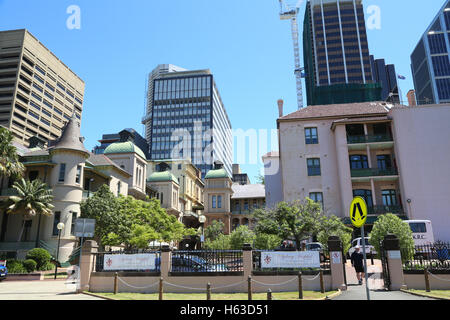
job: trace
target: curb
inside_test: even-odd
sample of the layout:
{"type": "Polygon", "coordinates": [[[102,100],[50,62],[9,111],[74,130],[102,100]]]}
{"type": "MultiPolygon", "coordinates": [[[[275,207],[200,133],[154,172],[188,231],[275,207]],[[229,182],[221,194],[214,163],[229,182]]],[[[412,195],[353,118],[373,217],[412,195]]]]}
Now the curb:
{"type": "Polygon", "coordinates": [[[342,293],[343,292],[339,289],[338,288],[338,292],[337,292],[325,297],[326,298],[316,299],[317,300],[331,300],[336,297],[341,295],[342,293]]]}
{"type": "Polygon", "coordinates": [[[86,295],[95,297],[100,298],[105,300],[116,301],[118,300],[116,299],[111,298],[98,295],[96,295],[96,294],[85,291],[84,291],[82,292],[81,293],[81,294],[85,294],[86,295]]]}
{"type": "Polygon", "coordinates": [[[445,300],[450,301],[450,298],[445,298],[432,295],[424,294],[420,293],[412,292],[408,290],[402,289],[399,290],[405,293],[417,296],[431,298],[439,300],[445,300]]]}

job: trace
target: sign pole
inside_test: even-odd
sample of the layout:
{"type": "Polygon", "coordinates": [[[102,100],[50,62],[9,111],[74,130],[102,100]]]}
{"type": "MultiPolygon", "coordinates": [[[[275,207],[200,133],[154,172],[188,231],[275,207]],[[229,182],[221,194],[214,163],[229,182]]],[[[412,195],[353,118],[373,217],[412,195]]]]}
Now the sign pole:
{"type": "Polygon", "coordinates": [[[361,235],[363,247],[364,268],[365,279],[366,285],[366,290],[367,300],[370,300],[370,296],[368,284],[367,264],[366,249],[365,243],[365,239],[364,224],[361,227],[361,235]]]}

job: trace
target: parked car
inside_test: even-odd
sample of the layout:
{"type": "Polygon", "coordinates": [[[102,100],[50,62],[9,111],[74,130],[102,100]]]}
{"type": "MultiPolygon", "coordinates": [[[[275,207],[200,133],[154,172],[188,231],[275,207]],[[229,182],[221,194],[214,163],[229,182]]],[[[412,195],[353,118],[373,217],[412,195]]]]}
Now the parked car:
{"type": "MultiPolygon", "coordinates": [[[[363,244],[361,240],[363,239],[360,237],[353,240],[352,239],[351,247],[348,252],[348,257],[349,259],[355,250],[355,247],[358,246],[360,247],[360,252],[362,253],[363,244]]],[[[369,243],[369,237],[365,237],[365,241],[366,253],[369,257],[372,255],[376,255],[376,251],[374,247],[369,243]]]]}
{"type": "Polygon", "coordinates": [[[6,261],[0,261],[0,281],[4,281],[2,280],[6,279],[8,272],[8,270],[6,266],[6,261]]]}
{"type": "Polygon", "coordinates": [[[172,258],[172,267],[171,271],[174,272],[215,272],[228,271],[228,267],[223,264],[210,264],[204,259],[200,257],[193,255],[173,255],[172,258]]]}
{"type": "Polygon", "coordinates": [[[322,244],[318,242],[313,242],[311,243],[307,243],[306,246],[306,250],[309,251],[319,251],[320,253],[320,261],[323,262],[327,259],[327,257],[324,252],[324,248],[322,244]]]}

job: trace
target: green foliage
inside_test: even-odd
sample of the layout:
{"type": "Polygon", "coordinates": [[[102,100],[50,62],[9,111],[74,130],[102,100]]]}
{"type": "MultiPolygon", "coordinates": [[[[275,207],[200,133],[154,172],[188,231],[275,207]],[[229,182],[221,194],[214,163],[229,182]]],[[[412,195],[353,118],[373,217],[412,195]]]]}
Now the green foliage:
{"type": "Polygon", "coordinates": [[[224,223],[221,221],[214,220],[205,230],[204,235],[205,233],[205,239],[208,240],[213,241],[219,238],[224,232],[224,223]]]}
{"type": "Polygon", "coordinates": [[[231,249],[231,245],[230,236],[228,235],[220,234],[215,240],[206,239],[204,243],[204,247],[207,249],[214,250],[227,250],[231,249]]]}
{"type": "Polygon", "coordinates": [[[272,250],[278,248],[282,240],[278,235],[269,234],[261,233],[257,233],[255,238],[255,242],[254,243],[255,249],[266,250],[272,250]]]}
{"type": "Polygon", "coordinates": [[[317,233],[322,219],[323,219],[322,210],[320,204],[307,198],[303,201],[295,201],[290,203],[282,202],[278,203],[277,207],[273,209],[258,209],[253,212],[253,216],[256,221],[255,233],[263,233],[276,235],[283,239],[295,239],[297,245],[297,249],[300,249],[300,242],[305,239],[317,233]]]}
{"type": "Polygon", "coordinates": [[[49,189],[47,185],[38,179],[34,180],[31,182],[22,178],[14,183],[13,187],[17,193],[17,196],[10,196],[9,199],[14,203],[8,207],[7,212],[11,214],[16,214],[20,213],[27,217],[33,217],[40,214],[48,216],[52,216],[52,209],[55,207],[50,203],[53,201],[53,197],[51,189],[49,189]]]}
{"type": "Polygon", "coordinates": [[[23,164],[19,160],[16,148],[12,145],[13,137],[12,133],[6,128],[0,127],[0,176],[12,177],[17,178],[23,174],[24,168],[23,164]]]}
{"type": "Polygon", "coordinates": [[[34,260],[37,264],[36,269],[40,271],[45,271],[48,269],[46,269],[49,263],[50,263],[51,257],[50,253],[46,250],[42,248],[35,248],[27,252],[26,259],[30,259],[34,260]]]}
{"type": "Polygon", "coordinates": [[[15,259],[8,259],[7,262],[8,273],[11,274],[22,274],[27,273],[27,271],[23,264],[23,262],[15,259]]]}
{"type": "Polygon", "coordinates": [[[121,196],[117,198],[110,191],[108,186],[104,185],[89,199],[82,202],[81,207],[82,217],[96,219],[95,239],[102,245],[115,245],[124,244],[129,248],[147,248],[149,243],[154,240],[158,240],[166,242],[177,241],[182,240],[184,236],[197,234],[196,230],[192,229],[188,229],[172,215],[167,214],[166,210],[161,207],[158,199],[147,199],[147,201],[138,200],[130,196],[125,197],[121,196]]]}
{"type": "Polygon", "coordinates": [[[404,262],[412,259],[414,250],[412,250],[414,247],[414,241],[412,236],[412,232],[408,224],[404,223],[402,219],[397,216],[393,214],[387,214],[383,215],[380,215],[375,222],[372,230],[369,235],[370,239],[369,240],[370,244],[374,246],[379,256],[381,250],[380,245],[382,241],[387,234],[393,234],[397,236],[399,240],[402,251],[402,259],[404,262]]]}
{"type": "Polygon", "coordinates": [[[331,236],[337,236],[341,239],[343,246],[344,252],[348,252],[351,246],[352,229],[348,227],[343,223],[341,219],[333,215],[333,216],[323,218],[319,227],[319,231],[317,237],[319,242],[327,249],[328,238],[331,236]]]}
{"type": "Polygon", "coordinates": [[[37,262],[31,259],[28,259],[23,261],[23,265],[27,272],[30,273],[34,272],[36,270],[37,266],[37,262]]]}
{"type": "Polygon", "coordinates": [[[111,240],[112,234],[114,234],[121,239],[125,238],[130,233],[131,223],[128,222],[125,215],[120,210],[120,206],[118,201],[107,185],[102,185],[94,195],[81,203],[80,207],[81,209],[81,217],[86,218],[95,219],[96,221],[94,238],[100,246],[108,245],[111,240]]]}
{"type": "Polygon", "coordinates": [[[242,225],[238,227],[231,233],[230,237],[230,241],[231,249],[236,250],[240,250],[244,247],[243,246],[245,243],[252,244],[255,239],[255,235],[253,231],[249,230],[248,226],[244,225],[242,225]]]}

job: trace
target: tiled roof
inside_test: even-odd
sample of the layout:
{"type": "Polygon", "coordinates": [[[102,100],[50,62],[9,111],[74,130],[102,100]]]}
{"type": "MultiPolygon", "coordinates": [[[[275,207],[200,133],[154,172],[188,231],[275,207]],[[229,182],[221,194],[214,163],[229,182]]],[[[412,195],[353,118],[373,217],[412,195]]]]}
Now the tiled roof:
{"type": "Polygon", "coordinates": [[[254,198],[265,198],[265,185],[261,184],[253,184],[245,185],[233,184],[232,187],[233,192],[234,192],[231,198],[233,199],[254,198]]]}
{"type": "Polygon", "coordinates": [[[332,117],[352,117],[364,115],[364,116],[377,115],[382,115],[387,114],[394,105],[383,102],[365,102],[363,103],[340,104],[326,105],[316,105],[303,108],[278,119],[278,121],[297,119],[332,117]]]}
{"type": "Polygon", "coordinates": [[[96,166],[112,166],[130,175],[130,173],[125,170],[124,169],[119,167],[116,163],[111,160],[106,156],[103,154],[99,154],[89,153],[89,158],[86,160],[90,163],[95,167],[96,166]]]}

